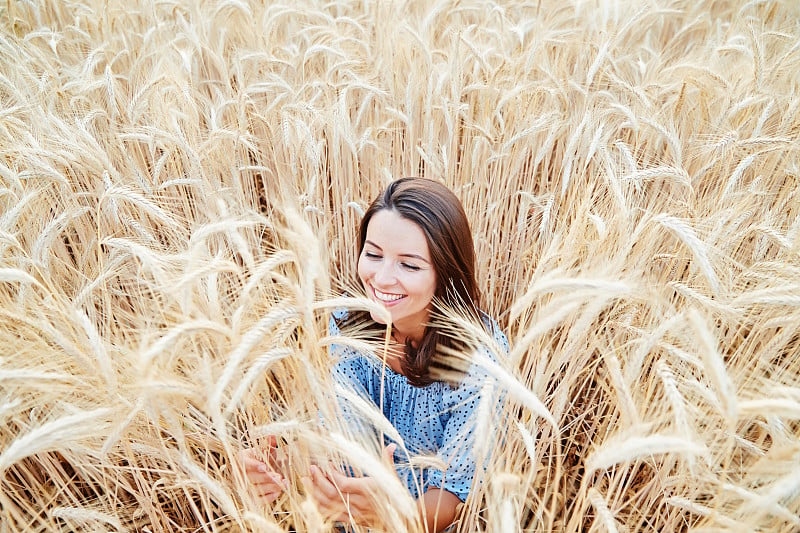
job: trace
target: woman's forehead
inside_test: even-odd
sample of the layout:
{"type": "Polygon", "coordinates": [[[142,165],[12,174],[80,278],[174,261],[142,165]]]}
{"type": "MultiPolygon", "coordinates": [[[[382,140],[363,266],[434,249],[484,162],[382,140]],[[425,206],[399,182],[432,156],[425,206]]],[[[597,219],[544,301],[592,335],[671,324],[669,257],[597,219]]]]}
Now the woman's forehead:
{"type": "Polygon", "coordinates": [[[428,244],[424,233],[420,226],[414,222],[401,216],[395,210],[382,210],[375,213],[368,223],[366,239],[372,244],[388,251],[392,251],[402,255],[412,253],[420,255],[427,259],[429,258],[428,244]]]}

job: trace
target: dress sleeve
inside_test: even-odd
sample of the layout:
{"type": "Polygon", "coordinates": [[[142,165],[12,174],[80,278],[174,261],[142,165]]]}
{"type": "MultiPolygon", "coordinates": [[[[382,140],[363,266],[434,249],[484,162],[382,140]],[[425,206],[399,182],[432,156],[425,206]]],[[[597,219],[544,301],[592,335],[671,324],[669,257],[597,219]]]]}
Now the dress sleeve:
{"type": "MultiPolygon", "coordinates": [[[[502,400],[495,380],[479,365],[473,364],[457,388],[448,387],[444,395],[444,404],[450,413],[444,428],[442,445],[436,455],[448,466],[444,471],[431,469],[428,480],[428,486],[441,488],[455,494],[461,501],[465,501],[472,485],[478,459],[475,455],[476,429],[480,409],[487,409],[493,426],[499,421],[502,400]],[[485,406],[481,407],[481,402],[489,402],[485,406]]],[[[492,329],[497,346],[507,353],[509,349],[508,341],[497,324],[492,321],[492,329]]],[[[484,466],[488,461],[488,456],[483,461],[484,466]]]]}
{"type": "MultiPolygon", "coordinates": [[[[367,376],[364,357],[355,350],[347,346],[336,344],[330,345],[330,354],[334,359],[332,372],[335,383],[341,385],[348,387],[360,393],[366,394],[367,390],[367,376]]],[[[329,336],[336,336],[340,335],[341,331],[336,319],[341,318],[334,314],[329,321],[329,336]]]]}
{"type": "MultiPolygon", "coordinates": [[[[331,344],[330,349],[330,354],[334,359],[332,370],[332,377],[335,385],[345,391],[356,394],[362,398],[369,399],[369,373],[368,363],[362,354],[352,348],[343,345],[331,344]]],[[[346,396],[341,391],[336,393],[336,397],[340,412],[347,427],[354,433],[363,433],[368,430],[362,418],[358,414],[358,410],[346,396]]],[[[329,336],[341,335],[341,331],[336,320],[343,318],[334,313],[329,322],[329,336]]]]}

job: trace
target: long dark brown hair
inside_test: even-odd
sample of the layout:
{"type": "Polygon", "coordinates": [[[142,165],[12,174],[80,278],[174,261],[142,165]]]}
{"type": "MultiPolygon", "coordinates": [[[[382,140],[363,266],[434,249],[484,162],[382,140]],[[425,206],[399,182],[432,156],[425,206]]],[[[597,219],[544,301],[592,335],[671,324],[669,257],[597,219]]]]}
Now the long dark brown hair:
{"type": "MultiPolygon", "coordinates": [[[[435,298],[438,304],[448,308],[456,308],[476,318],[479,314],[479,296],[475,274],[475,252],[470,226],[461,203],[452,191],[439,182],[423,178],[403,178],[392,182],[369,206],[360,223],[358,255],[362,254],[367,234],[368,224],[375,213],[384,210],[393,210],[402,217],[416,224],[422,231],[426,238],[436,279],[435,298]]],[[[414,347],[408,340],[401,367],[405,376],[412,385],[421,387],[434,382],[429,370],[443,348],[459,349],[464,347],[459,341],[434,326],[428,325],[421,341],[414,347]]]]}

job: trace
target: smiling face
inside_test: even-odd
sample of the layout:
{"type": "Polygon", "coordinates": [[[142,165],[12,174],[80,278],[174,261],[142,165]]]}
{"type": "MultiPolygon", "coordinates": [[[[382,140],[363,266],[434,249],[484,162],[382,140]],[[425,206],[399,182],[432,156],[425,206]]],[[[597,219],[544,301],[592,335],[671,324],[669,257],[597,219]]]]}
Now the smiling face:
{"type": "MultiPolygon", "coordinates": [[[[422,229],[415,223],[400,216],[395,210],[383,209],[376,212],[369,221],[363,248],[358,261],[358,274],[370,298],[382,304],[390,313],[394,328],[402,334],[418,340],[424,333],[436,287],[436,275],[431,259],[428,244],[422,229]]],[[[372,318],[382,323],[373,313],[372,318]]]]}

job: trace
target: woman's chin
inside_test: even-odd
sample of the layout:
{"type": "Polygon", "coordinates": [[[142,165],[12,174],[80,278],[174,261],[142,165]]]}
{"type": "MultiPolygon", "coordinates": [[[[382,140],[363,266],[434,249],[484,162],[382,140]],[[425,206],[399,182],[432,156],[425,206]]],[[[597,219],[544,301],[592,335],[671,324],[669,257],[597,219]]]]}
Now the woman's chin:
{"type": "Polygon", "coordinates": [[[375,312],[370,312],[370,315],[373,320],[378,323],[386,326],[386,322],[383,317],[379,316],[377,316],[375,312]]]}

